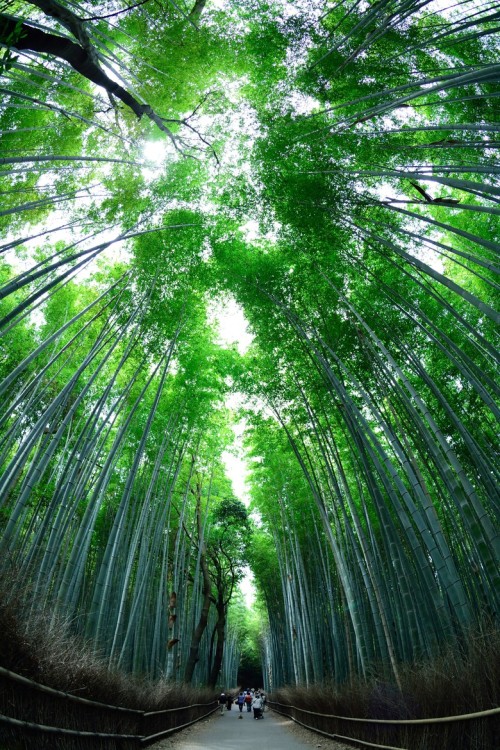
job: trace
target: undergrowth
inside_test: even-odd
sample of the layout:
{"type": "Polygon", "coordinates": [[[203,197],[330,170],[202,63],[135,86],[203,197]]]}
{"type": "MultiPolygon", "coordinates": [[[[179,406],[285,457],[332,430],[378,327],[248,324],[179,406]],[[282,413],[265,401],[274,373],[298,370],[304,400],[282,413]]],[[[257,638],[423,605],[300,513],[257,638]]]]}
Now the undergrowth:
{"type": "Polygon", "coordinates": [[[3,570],[0,575],[0,666],[35,681],[50,687],[104,703],[149,711],[172,708],[195,702],[205,703],[214,700],[214,691],[207,688],[194,688],[188,685],[133,676],[116,669],[109,668],[108,664],[97,656],[89,643],[71,633],[69,626],[50,612],[34,608],[27,591],[12,572],[3,570]]]}
{"type": "MultiPolygon", "coordinates": [[[[322,714],[362,718],[391,719],[413,719],[452,716],[482,711],[500,706],[500,631],[490,623],[471,631],[461,642],[446,646],[432,660],[400,666],[401,691],[390,680],[378,678],[376,667],[372,669],[373,678],[367,680],[355,679],[340,687],[332,682],[313,685],[281,688],[272,692],[272,700],[322,714]]],[[[49,612],[37,609],[29,599],[26,587],[21,586],[13,573],[4,571],[0,575],[0,666],[47,686],[107,704],[151,711],[213,701],[213,690],[196,688],[183,684],[131,676],[109,666],[95,654],[90,644],[74,636],[68,627],[49,612]]],[[[445,736],[439,736],[436,724],[435,734],[428,733],[413,747],[417,749],[452,748],[456,750],[494,750],[489,737],[496,735],[490,724],[486,730],[476,724],[462,733],[458,726],[445,725],[445,736]]],[[[21,747],[30,749],[36,745],[24,743],[21,747]]],[[[334,728],[324,727],[324,731],[339,732],[334,728]]],[[[379,741],[388,742],[382,734],[379,741]]],[[[403,747],[413,746],[409,740],[403,747]]]]}
{"type": "MultiPolygon", "coordinates": [[[[293,707],[279,709],[316,730],[334,736],[355,737],[357,742],[418,750],[497,750],[500,746],[500,718],[498,714],[444,722],[388,724],[383,720],[407,720],[472,715],[500,707],[500,631],[490,623],[470,631],[464,640],[445,646],[433,659],[399,666],[401,689],[393,682],[375,676],[367,680],[356,679],[340,687],[332,683],[282,688],[272,692],[271,700],[293,707]],[[377,722],[353,722],[339,717],[379,720],[377,722]],[[312,712],[304,714],[300,709],[312,712]]],[[[375,666],[371,673],[377,674],[375,666]]]]}
{"type": "Polygon", "coordinates": [[[283,703],[296,705],[316,712],[363,718],[400,719],[425,718],[458,715],[488,710],[500,706],[500,631],[489,622],[480,628],[472,629],[461,642],[447,645],[431,660],[399,666],[402,691],[397,688],[396,683],[374,677],[368,680],[356,679],[339,687],[332,682],[314,685],[280,688],[273,692],[272,699],[283,703]]]}

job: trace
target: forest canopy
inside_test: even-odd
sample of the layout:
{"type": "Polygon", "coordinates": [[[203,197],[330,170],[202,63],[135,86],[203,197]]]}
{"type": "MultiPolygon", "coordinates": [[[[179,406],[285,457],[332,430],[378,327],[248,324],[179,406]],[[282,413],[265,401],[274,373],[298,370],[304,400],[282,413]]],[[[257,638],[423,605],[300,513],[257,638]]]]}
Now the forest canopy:
{"type": "Polygon", "coordinates": [[[0,549],[2,565],[15,569],[29,585],[34,601],[63,615],[112,664],[136,673],[206,684],[235,685],[242,650],[255,661],[255,640],[259,640],[266,687],[365,676],[377,665],[399,683],[399,664],[434,654],[442,644],[462,639],[470,627],[499,617],[497,265],[500,243],[498,10],[494,2],[427,0],[185,0],[100,1],[4,0],[0,8],[0,402],[0,549]],[[242,429],[248,466],[248,496],[239,498],[227,472],[227,457],[242,429]],[[240,314],[248,331],[245,346],[224,339],[219,322],[225,305],[240,314]],[[259,604],[248,620],[239,587],[252,568],[259,604]]]}

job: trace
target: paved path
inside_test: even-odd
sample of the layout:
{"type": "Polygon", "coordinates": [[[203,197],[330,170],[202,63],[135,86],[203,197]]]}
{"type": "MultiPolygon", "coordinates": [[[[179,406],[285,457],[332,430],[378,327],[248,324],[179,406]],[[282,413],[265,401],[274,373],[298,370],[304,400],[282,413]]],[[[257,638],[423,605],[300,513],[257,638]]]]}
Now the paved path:
{"type": "Polygon", "coordinates": [[[290,727],[294,723],[277,716],[271,712],[266,712],[264,720],[254,720],[253,713],[247,713],[245,709],[240,720],[239,710],[234,708],[230,711],[225,711],[222,717],[218,712],[209,720],[200,722],[190,730],[182,732],[168,740],[153,745],[154,750],[310,750],[315,747],[325,747],[321,737],[312,733],[310,741],[303,741],[294,735],[290,727]]]}

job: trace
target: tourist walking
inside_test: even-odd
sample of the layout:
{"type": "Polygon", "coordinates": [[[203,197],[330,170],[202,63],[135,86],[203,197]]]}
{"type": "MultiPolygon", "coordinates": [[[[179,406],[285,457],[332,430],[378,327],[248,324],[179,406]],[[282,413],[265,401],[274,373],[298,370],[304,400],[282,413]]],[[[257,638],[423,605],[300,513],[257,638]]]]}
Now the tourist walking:
{"type": "Polygon", "coordinates": [[[240,713],[242,713],[245,702],[245,694],[242,690],[237,697],[237,702],[240,713]]]}
{"type": "Polygon", "coordinates": [[[220,714],[223,715],[227,700],[225,693],[222,691],[219,697],[219,702],[220,714]]]}
{"type": "Polygon", "coordinates": [[[260,694],[256,692],[253,699],[252,706],[254,714],[254,719],[259,719],[264,718],[262,708],[263,710],[263,703],[260,694]]]}
{"type": "Polygon", "coordinates": [[[227,710],[230,711],[232,707],[233,699],[232,695],[227,694],[226,702],[227,710]]]}
{"type": "Polygon", "coordinates": [[[247,692],[245,696],[245,703],[247,707],[247,712],[251,712],[252,708],[252,696],[249,690],[247,690],[247,692]]]}

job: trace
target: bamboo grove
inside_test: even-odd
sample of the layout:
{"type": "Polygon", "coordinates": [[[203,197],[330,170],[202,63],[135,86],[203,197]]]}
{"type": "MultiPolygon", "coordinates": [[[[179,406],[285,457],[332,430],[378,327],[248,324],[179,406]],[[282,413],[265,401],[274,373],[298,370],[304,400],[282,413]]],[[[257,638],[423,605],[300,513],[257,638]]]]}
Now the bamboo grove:
{"type": "Polygon", "coordinates": [[[2,4],[0,16],[1,125],[0,517],[2,565],[17,571],[29,587],[34,607],[47,606],[91,642],[109,663],[133,672],[207,684],[236,684],[246,618],[238,586],[250,564],[256,579],[264,672],[267,687],[383,672],[398,682],[399,664],[432,656],[442,644],[463,639],[471,627],[498,617],[499,594],[496,257],[500,248],[498,4],[491,0],[270,1],[148,0],[133,5],[103,1],[13,0],[2,4]],[[237,420],[244,420],[249,473],[250,511],[235,495],[223,461],[237,420]],[[221,300],[234,300],[243,311],[254,340],[246,352],[221,341],[214,312],[221,300]]]}

